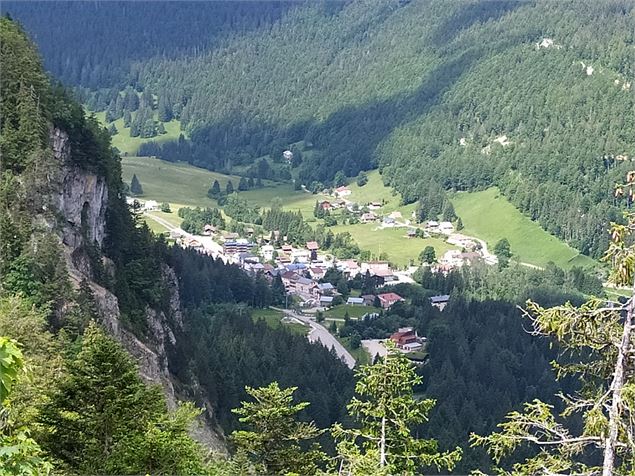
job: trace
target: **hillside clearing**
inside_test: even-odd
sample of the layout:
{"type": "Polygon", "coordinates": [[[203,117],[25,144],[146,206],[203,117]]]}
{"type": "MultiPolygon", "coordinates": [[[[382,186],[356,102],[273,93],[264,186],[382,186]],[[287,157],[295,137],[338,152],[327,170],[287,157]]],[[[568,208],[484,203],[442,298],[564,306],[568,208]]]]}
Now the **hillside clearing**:
{"type": "MultiPolygon", "coordinates": [[[[112,145],[118,149],[122,155],[128,155],[132,156],[137,154],[139,147],[144,143],[152,141],[160,143],[172,140],[177,140],[182,133],[179,120],[174,119],[168,122],[164,122],[165,134],[161,134],[151,138],[133,137],[130,136],[130,128],[125,128],[123,118],[119,118],[113,122],[118,131],[112,138],[112,145]]],[[[110,125],[105,119],[105,111],[94,113],[98,121],[106,127],[110,125]]],[[[136,112],[131,113],[133,118],[136,112]]]]}
{"type": "Polygon", "coordinates": [[[564,268],[569,268],[573,266],[597,266],[594,260],[580,253],[541,228],[539,224],[526,217],[503,196],[497,188],[490,188],[483,191],[467,193],[463,192],[455,194],[452,201],[458,216],[462,219],[464,226],[462,233],[478,237],[486,241],[491,248],[497,241],[506,237],[510,242],[514,260],[540,266],[544,266],[550,261],[564,268]]]}

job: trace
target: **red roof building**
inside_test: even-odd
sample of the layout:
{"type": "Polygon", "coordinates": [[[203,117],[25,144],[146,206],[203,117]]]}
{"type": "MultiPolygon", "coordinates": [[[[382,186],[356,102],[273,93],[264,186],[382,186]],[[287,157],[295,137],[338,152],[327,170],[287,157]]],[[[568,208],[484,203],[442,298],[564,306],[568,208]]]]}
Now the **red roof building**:
{"type": "Polygon", "coordinates": [[[317,242],[315,241],[310,241],[306,243],[306,248],[311,251],[317,251],[319,248],[319,246],[317,242]]]}
{"type": "Polygon", "coordinates": [[[404,301],[402,297],[395,293],[389,292],[390,293],[385,293],[377,295],[380,302],[382,308],[388,309],[397,302],[404,301]]]}
{"type": "Polygon", "coordinates": [[[398,329],[398,331],[391,335],[390,339],[396,344],[397,348],[408,350],[414,350],[418,349],[422,347],[421,340],[418,336],[415,330],[411,327],[407,327],[398,329]]]}

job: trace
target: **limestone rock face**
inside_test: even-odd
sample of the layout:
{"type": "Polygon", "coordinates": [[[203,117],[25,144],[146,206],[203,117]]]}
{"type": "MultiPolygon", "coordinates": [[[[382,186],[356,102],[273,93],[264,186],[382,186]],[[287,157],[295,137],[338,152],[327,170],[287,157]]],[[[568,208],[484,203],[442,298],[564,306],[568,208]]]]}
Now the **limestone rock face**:
{"type": "MultiPolygon", "coordinates": [[[[88,172],[73,164],[71,160],[71,150],[68,135],[58,128],[51,130],[50,138],[54,157],[59,163],[52,201],[57,213],[58,223],[50,226],[59,231],[70,276],[76,286],[85,278],[92,289],[103,326],[114,338],[118,340],[137,362],[141,378],[148,383],[162,385],[169,408],[175,408],[178,401],[184,399],[177,389],[179,384],[169,370],[168,347],[176,343],[176,335],[182,329],[183,321],[177,275],[165,264],[162,269],[164,283],[169,292],[169,309],[164,312],[147,307],[146,312],[147,333],[140,338],[122,325],[118,299],[113,293],[92,280],[91,263],[86,250],[87,245],[95,245],[101,248],[105,238],[109,190],[105,177],[88,172]]],[[[213,407],[200,396],[202,392],[198,392],[198,406],[203,406],[205,411],[199,419],[200,425],[192,431],[194,437],[214,451],[227,452],[220,431],[213,423],[213,407]]],[[[198,382],[188,382],[190,387],[196,389],[198,382]]]]}

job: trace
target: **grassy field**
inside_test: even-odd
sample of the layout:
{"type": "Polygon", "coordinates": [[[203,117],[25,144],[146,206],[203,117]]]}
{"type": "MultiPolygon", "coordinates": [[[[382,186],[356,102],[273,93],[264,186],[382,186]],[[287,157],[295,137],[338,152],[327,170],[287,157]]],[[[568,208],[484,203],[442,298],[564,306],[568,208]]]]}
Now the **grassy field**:
{"type": "Polygon", "coordinates": [[[122,177],[125,182],[129,183],[135,173],[143,188],[144,194],[143,199],[152,199],[158,202],[167,202],[174,205],[173,209],[182,206],[217,206],[216,201],[207,197],[207,192],[214,180],[218,180],[223,189],[230,178],[236,187],[239,181],[239,177],[226,175],[213,172],[182,163],[172,163],[148,157],[124,157],[122,161],[122,177]]]}
{"type": "Polygon", "coordinates": [[[452,199],[457,215],[461,217],[465,227],[463,233],[476,236],[486,241],[491,248],[500,238],[507,238],[510,243],[514,259],[542,267],[550,261],[560,266],[566,268],[576,265],[581,266],[596,266],[596,262],[590,258],[581,254],[541,228],[539,224],[531,220],[514,207],[496,188],[491,188],[484,191],[468,193],[457,193],[452,199]]]}
{"type": "Polygon", "coordinates": [[[346,312],[348,312],[350,319],[358,319],[362,317],[367,313],[376,312],[375,308],[367,306],[353,305],[349,305],[343,304],[331,308],[324,312],[325,319],[326,318],[344,319],[346,312]]]}
{"type": "Polygon", "coordinates": [[[254,309],[251,314],[252,318],[254,321],[262,319],[267,323],[267,325],[273,328],[278,328],[282,326],[297,334],[306,335],[309,329],[308,326],[294,322],[282,322],[283,313],[272,309],[254,309]]]}
{"type": "MultiPolygon", "coordinates": [[[[164,124],[166,133],[152,138],[130,137],[130,128],[125,128],[123,118],[113,121],[118,131],[112,138],[112,145],[121,151],[121,155],[136,155],[141,144],[151,141],[159,142],[163,142],[171,140],[176,140],[182,132],[180,128],[180,121],[174,119],[164,124]]],[[[105,112],[99,112],[94,114],[98,121],[107,126],[110,124],[105,122],[105,112]]],[[[133,119],[136,112],[132,112],[133,119]]]]}
{"type": "Polygon", "coordinates": [[[355,225],[340,225],[330,228],[335,233],[348,231],[362,249],[369,250],[373,256],[378,256],[383,252],[387,253],[389,260],[397,265],[404,266],[409,265],[411,260],[417,261],[420,253],[426,246],[434,246],[436,253],[439,257],[448,250],[454,247],[437,238],[428,238],[424,239],[416,238],[409,238],[406,236],[407,228],[403,227],[397,228],[392,228],[378,229],[377,224],[359,224],[355,225]]]}

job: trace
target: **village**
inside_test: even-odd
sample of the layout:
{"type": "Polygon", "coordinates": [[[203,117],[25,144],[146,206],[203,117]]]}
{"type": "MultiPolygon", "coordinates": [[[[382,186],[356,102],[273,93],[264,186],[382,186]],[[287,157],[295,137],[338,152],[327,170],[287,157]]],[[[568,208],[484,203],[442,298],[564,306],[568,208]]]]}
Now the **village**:
{"type": "MultiPolygon", "coordinates": [[[[245,227],[242,233],[226,231],[207,222],[197,234],[188,233],[151,213],[159,209],[159,204],[151,199],[135,204],[144,215],[157,221],[170,230],[169,237],[179,246],[192,249],[238,267],[252,275],[261,275],[271,282],[280,278],[288,298],[284,309],[295,308],[292,318],[309,317],[314,320],[316,315],[338,306],[369,307],[367,315],[373,315],[377,309],[386,311],[395,304],[404,300],[400,295],[389,290],[392,286],[403,283],[414,283],[413,274],[420,268],[417,264],[399,269],[386,260],[341,259],[321,250],[317,241],[309,241],[300,246],[288,243],[285,236],[280,237],[278,232],[258,234],[253,227],[245,227]],[[342,294],[335,279],[328,279],[335,276],[348,282],[357,279],[372,279],[375,288],[381,290],[373,294],[353,293],[342,294]]],[[[414,223],[414,216],[405,220],[400,212],[382,213],[382,202],[358,204],[349,200],[350,190],[344,186],[328,192],[331,196],[317,203],[326,212],[343,209],[364,223],[374,223],[379,230],[389,228],[403,228],[405,237],[413,239],[433,236],[442,238],[453,247],[433,262],[421,262],[420,266],[427,266],[432,272],[447,273],[455,269],[478,262],[494,265],[498,258],[488,252],[486,243],[481,240],[458,233],[451,222],[429,220],[423,223],[414,223]]],[[[402,352],[417,352],[425,344],[425,338],[417,336],[413,329],[401,329],[390,338],[402,352]]],[[[386,349],[382,341],[363,341],[362,345],[372,355],[385,355],[386,349]]],[[[450,296],[433,296],[429,299],[432,305],[443,310],[450,296]]]]}

